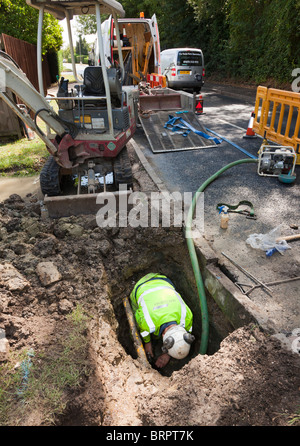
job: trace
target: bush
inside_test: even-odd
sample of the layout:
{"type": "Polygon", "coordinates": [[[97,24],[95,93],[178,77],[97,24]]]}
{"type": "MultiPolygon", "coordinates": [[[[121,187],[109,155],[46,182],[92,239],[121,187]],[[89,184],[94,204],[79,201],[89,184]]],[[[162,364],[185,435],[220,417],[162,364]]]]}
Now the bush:
{"type": "Polygon", "coordinates": [[[270,79],[281,83],[292,82],[292,69],[300,66],[300,48],[299,44],[300,34],[300,3],[293,0],[250,0],[246,2],[242,0],[212,0],[208,2],[201,0],[188,0],[194,9],[194,15],[198,25],[197,33],[193,36],[194,46],[200,47],[204,53],[207,74],[216,74],[220,77],[231,77],[258,83],[266,82],[270,79]]]}

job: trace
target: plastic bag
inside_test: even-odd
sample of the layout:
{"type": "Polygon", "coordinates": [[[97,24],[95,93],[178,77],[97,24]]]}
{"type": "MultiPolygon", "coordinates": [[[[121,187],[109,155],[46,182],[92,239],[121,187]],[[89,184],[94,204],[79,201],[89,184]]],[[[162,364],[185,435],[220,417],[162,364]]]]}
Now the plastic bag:
{"type": "Polygon", "coordinates": [[[285,240],[280,241],[276,242],[276,240],[280,237],[281,233],[281,225],[269,231],[267,234],[252,234],[247,238],[246,243],[252,247],[256,249],[260,249],[268,252],[274,248],[282,254],[284,253],[284,251],[291,248],[285,240]]]}

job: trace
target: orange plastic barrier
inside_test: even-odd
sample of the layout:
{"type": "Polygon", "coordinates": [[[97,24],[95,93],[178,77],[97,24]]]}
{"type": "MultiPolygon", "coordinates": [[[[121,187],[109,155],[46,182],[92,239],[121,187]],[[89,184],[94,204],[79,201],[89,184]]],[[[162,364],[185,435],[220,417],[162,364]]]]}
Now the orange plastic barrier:
{"type": "Polygon", "coordinates": [[[147,82],[150,83],[151,88],[158,87],[166,88],[166,78],[165,76],[154,73],[147,75],[147,82]]]}
{"type": "Polygon", "coordinates": [[[286,91],[259,86],[257,90],[255,108],[255,116],[253,126],[254,132],[271,141],[281,145],[292,146],[297,154],[297,160],[296,164],[300,164],[300,137],[299,133],[300,127],[300,93],[286,91]]]}

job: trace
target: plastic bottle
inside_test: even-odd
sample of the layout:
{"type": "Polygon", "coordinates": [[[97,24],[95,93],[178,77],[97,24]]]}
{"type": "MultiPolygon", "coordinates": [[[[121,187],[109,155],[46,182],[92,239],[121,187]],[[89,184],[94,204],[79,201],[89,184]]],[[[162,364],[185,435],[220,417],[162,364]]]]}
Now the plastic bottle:
{"type": "Polygon", "coordinates": [[[221,206],[220,209],[221,218],[220,227],[223,229],[227,229],[228,227],[229,216],[228,213],[228,207],[226,206],[221,206]]]}

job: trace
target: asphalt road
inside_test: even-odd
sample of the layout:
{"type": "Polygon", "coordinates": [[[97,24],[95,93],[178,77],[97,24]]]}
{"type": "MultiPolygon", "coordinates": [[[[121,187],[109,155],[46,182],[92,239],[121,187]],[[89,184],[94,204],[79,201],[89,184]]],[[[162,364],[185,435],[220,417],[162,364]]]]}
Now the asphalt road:
{"type": "MultiPolygon", "coordinates": [[[[278,252],[268,259],[263,251],[255,249],[246,244],[246,239],[253,233],[264,234],[281,225],[281,235],[292,235],[300,232],[300,230],[291,229],[291,225],[300,225],[299,217],[300,179],[300,166],[296,167],[297,180],[291,185],[281,184],[276,177],[264,177],[257,175],[257,164],[247,164],[234,167],[224,173],[208,186],[204,193],[204,235],[221,260],[225,260],[221,253],[225,252],[241,266],[263,281],[281,280],[290,277],[300,276],[300,241],[291,242],[289,250],[282,256],[278,252]],[[215,207],[220,202],[235,205],[242,200],[247,200],[253,203],[257,219],[251,220],[242,215],[230,214],[229,226],[227,231],[220,229],[220,217],[215,207]]],[[[220,169],[233,161],[250,158],[233,145],[224,141],[218,147],[170,153],[161,153],[153,154],[141,127],[134,138],[142,149],[145,157],[170,192],[196,192],[203,182],[220,169]]],[[[255,157],[263,140],[259,137],[252,140],[242,138],[246,132],[251,114],[254,110],[255,94],[248,91],[228,88],[228,92],[206,86],[202,91],[204,102],[204,114],[198,117],[206,128],[216,132],[255,157]]],[[[277,330],[286,332],[300,326],[300,305],[298,297],[300,293],[300,280],[292,284],[275,288],[272,297],[260,290],[252,293],[251,298],[261,309],[263,315],[273,320],[277,330]]],[[[248,281],[244,274],[233,267],[232,271],[237,280],[248,281]]]]}
{"type": "MultiPolygon", "coordinates": [[[[142,129],[138,129],[134,138],[143,148],[143,152],[147,159],[170,192],[178,191],[195,193],[204,181],[220,169],[233,161],[250,158],[237,148],[228,142],[224,141],[218,146],[214,148],[193,150],[170,153],[159,153],[153,154],[142,129]]],[[[235,167],[225,173],[214,183],[209,188],[209,193],[204,194],[208,213],[212,213],[215,219],[215,204],[226,200],[231,203],[245,199],[253,198],[253,203],[260,207],[270,203],[275,203],[278,198],[281,202],[276,208],[276,216],[272,215],[272,220],[278,216],[284,211],[284,218],[293,218],[299,209],[299,190],[300,178],[298,173],[296,181],[292,186],[284,185],[274,178],[260,176],[256,173],[257,165],[248,164],[235,167]],[[291,209],[287,216],[287,207],[291,209]]],[[[224,137],[237,146],[245,150],[255,157],[263,140],[259,137],[251,140],[242,138],[246,133],[251,114],[254,109],[255,97],[243,99],[226,96],[206,87],[202,92],[204,100],[204,114],[198,117],[205,127],[224,137]]],[[[296,173],[299,172],[299,166],[296,166],[296,173]]]]}

